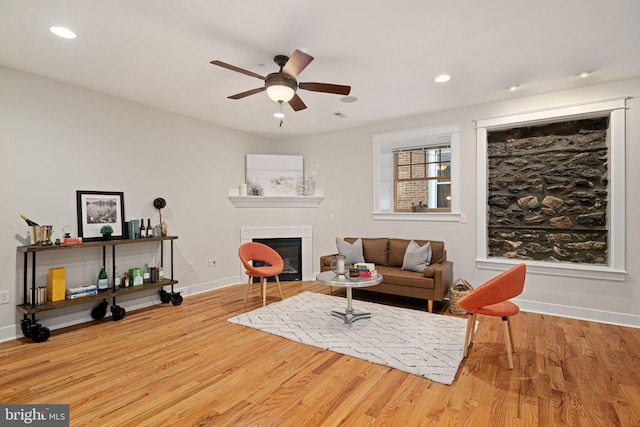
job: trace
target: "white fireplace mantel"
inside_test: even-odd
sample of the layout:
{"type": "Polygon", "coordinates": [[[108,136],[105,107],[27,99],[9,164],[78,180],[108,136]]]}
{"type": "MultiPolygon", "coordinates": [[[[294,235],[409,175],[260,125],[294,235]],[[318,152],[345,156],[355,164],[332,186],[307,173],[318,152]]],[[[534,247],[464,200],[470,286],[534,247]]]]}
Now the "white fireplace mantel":
{"type": "Polygon", "coordinates": [[[227,197],[236,208],[317,208],[324,198],[324,196],[242,196],[228,195],[227,197]]]}

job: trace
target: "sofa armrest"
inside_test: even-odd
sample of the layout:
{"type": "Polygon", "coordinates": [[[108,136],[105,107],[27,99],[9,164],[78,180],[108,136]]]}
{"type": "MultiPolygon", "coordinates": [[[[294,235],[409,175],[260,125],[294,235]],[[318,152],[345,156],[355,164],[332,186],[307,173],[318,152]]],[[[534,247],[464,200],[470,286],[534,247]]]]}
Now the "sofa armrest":
{"type": "Polygon", "coordinates": [[[436,300],[442,300],[447,293],[448,293],[453,281],[453,263],[449,261],[446,261],[441,263],[431,264],[430,267],[434,269],[434,293],[436,296],[436,300]]]}
{"type": "Polygon", "coordinates": [[[322,272],[330,270],[330,265],[333,260],[339,254],[335,253],[337,254],[324,255],[320,257],[320,272],[322,272]]]}

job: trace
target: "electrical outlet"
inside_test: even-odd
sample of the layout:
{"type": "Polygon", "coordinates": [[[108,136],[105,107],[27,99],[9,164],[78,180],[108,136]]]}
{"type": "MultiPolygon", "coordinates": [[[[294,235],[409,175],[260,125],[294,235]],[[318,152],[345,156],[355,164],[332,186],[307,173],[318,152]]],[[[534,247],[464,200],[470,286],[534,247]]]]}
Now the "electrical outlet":
{"type": "Polygon", "coordinates": [[[208,260],[207,264],[207,268],[213,268],[217,266],[217,262],[215,258],[208,260]]]}
{"type": "Polygon", "coordinates": [[[10,291],[8,290],[2,290],[4,291],[0,291],[0,304],[6,304],[10,303],[10,291]]]}
{"type": "Polygon", "coordinates": [[[467,223],[467,214],[463,213],[461,214],[460,215],[460,223],[465,224],[467,223]]]}

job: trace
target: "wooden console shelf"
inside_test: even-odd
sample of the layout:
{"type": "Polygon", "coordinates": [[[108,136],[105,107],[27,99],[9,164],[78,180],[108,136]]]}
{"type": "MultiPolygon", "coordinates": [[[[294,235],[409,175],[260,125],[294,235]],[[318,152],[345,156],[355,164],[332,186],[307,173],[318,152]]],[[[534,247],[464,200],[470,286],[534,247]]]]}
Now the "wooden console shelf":
{"type": "Polygon", "coordinates": [[[133,294],[138,292],[159,289],[160,296],[163,303],[171,303],[176,306],[182,304],[182,296],[174,291],[173,286],[179,282],[173,278],[173,241],[179,237],[175,236],[95,241],[71,245],[56,245],[50,246],[32,245],[17,247],[18,252],[23,252],[24,272],[23,286],[24,296],[24,302],[16,307],[23,312],[24,317],[21,323],[23,334],[35,342],[44,342],[50,337],[50,330],[38,323],[35,317],[36,313],[97,301],[101,301],[99,305],[92,310],[92,317],[97,320],[106,316],[108,303],[107,299],[112,299],[112,320],[121,320],[125,315],[125,309],[116,304],[116,297],[133,294]],[[76,299],[67,299],[53,302],[48,300],[45,304],[33,305],[28,296],[35,294],[36,284],[36,254],[45,254],[51,251],[62,251],[85,250],[89,248],[102,248],[103,263],[106,267],[106,254],[107,248],[111,247],[111,278],[115,277],[116,263],[116,247],[122,245],[132,245],[157,242],[160,244],[160,265],[164,268],[164,241],[170,241],[170,275],[159,282],[145,284],[138,286],[130,286],[126,288],[116,287],[114,283],[109,290],[99,292],[98,294],[76,299]],[[29,286],[29,269],[31,273],[31,286],[29,286]],[[168,292],[162,288],[168,286],[172,289],[168,292]],[[31,254],[31,264],[29,267],[29,254],[31,254]]]}

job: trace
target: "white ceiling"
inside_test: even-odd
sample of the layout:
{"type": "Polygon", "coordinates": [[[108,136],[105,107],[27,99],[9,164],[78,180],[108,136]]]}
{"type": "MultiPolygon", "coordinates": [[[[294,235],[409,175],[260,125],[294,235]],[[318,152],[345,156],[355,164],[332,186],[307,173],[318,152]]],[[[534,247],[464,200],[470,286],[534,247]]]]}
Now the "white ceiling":
{"type": "Polygon", "coordinates": [[[277,139],[337,130],[391,118],[521,97],[640,76],[640,0],[399,0],[393,1],[355,0],[0,0],[0,64],[245,132],[277,139]],[[299,76],[297,80],[350,85],[357,103],[340,102],[342,96],[298,90],[308,109],[294,113],[287,104],[283,126],[271,115],[279,109],[263,92],[240,100],[228,100],[227,96],[262,86],[261,80],[208,64],[215,59],[264,75],[278,70],[272,58],[278,54],[290,55],[297,48],[316,58],[299,76]],[[52,25],[66,25],[79,35],[74,41],[53,36],[48,29],[52,25]],[[442,72],[453,76],[448,83],[436,84],[433,79],[442,72]],[[582,71],[594,72],[587,78],[576,77],[582,71]],[[516,84],[521,88],[511,93],[506,87],[516,84]]]}

